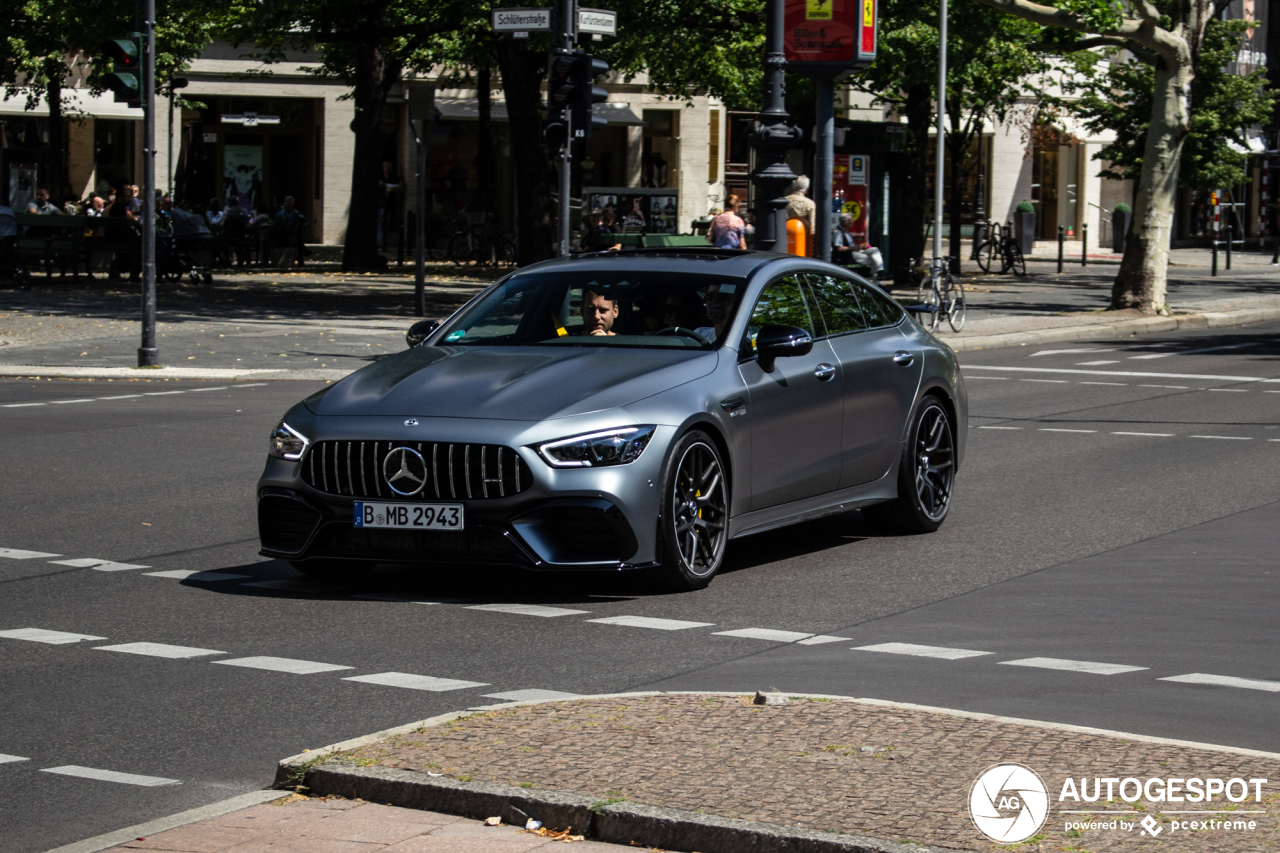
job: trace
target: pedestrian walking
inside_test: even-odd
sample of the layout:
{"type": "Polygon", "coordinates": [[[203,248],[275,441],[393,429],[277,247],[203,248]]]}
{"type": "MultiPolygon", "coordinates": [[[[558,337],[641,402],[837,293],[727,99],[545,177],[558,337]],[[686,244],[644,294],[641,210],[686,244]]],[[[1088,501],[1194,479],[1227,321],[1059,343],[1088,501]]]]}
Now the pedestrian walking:
{"type": "Polygon", "coordinates": [[[746,249],[745,231],[746,225],[744,221],[738,214],[741,201],[735,193],[726,198],[726,207],[725,211],[715,216],[708,228],[707,241],[717,248],[738,249],[746,249]]]}
{"type": "Polygon", "coordinates": [[[794,219],[802,221],[806,229],[806,243],[808,254],[812,255],[812,243],[817,242],[813,238],[816,232],[816,204],[805,195],[810,186],[810,181],[806,176],[802,175],[795,179],[789,187],[785,196],[787,203],[786,209],[788,221],[794,219]]]}

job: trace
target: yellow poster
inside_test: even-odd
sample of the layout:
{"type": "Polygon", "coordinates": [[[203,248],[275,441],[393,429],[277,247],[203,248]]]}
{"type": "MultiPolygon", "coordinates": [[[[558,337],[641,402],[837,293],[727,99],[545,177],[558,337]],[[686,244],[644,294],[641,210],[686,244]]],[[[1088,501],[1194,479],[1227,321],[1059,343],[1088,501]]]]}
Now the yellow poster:
{"type": "Polygon", "coordinates": [[[833,8],[834,0],[806,0],[806,20],[831,20],[833,17],[833,8]]]}

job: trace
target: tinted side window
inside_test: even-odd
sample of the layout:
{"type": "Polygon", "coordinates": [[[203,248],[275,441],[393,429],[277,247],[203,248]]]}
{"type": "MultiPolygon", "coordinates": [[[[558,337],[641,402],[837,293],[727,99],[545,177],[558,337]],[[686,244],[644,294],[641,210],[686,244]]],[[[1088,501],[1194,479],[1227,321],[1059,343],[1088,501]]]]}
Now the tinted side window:
{"type": "Polygon", "coordinates": [[[779,279],[767,285],[758,300],[750,318],[747,334],[753,350],[756,336],[762,327],[769,324],[787,325],[800,328],[814,336],[814,322],[798,275],[792,274],[779,279]]]}
{"type": "Polygon", "coordinates": [[[831,276],[811,273],[807,276],[817,309],[825,322],[827,333],[831,335],[837,335],[861,330],[867,328],[858,300],[848,282],[831,276]]]}
{"type": "Polygon", "coordinates": [[[874,327],[893,325],[899,321],[902,316],[902,309],[894,302],[861,282],[855,281],[851,283],[856,292],[869,326],[874,327]]]}

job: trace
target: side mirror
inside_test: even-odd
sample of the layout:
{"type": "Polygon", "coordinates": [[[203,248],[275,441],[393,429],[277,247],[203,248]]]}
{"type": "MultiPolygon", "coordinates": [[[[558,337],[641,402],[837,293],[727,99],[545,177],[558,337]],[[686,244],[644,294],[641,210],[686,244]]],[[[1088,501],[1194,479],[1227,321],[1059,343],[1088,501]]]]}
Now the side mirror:
{"type": "Polygon", "coordinates": [[[415,323],[411,326],[406,334],[406,342],[409,348],[413,348],[418,346],[441,325],[440,320],[422,320],[415,323]]]}
{"type": "Polygon", "coordinates": [[[771,371],[775,359],[781,357],[805,355],[812,351],[813,339],[809,332],[796,327],[772,324],[762,326],[756,338],[755,349],[762,367],[767,371],[771,371]]]}

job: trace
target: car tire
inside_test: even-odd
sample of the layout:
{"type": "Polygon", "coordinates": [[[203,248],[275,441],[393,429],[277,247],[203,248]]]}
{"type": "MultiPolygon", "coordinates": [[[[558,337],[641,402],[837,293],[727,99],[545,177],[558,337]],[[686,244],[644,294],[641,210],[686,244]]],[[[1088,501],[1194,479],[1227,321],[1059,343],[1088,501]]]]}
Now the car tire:
{"type": "Polygon", "coordinates": [[[938,529],[945,520],[949,511],[955,476],[955,432],[951,417],[942,401],[937,396],[927,395],[919,403],[913,417],[907,443],[900,463],[898,479],[898,495],[895,499],[865,508],[862,514],[876,527],[886,532],[911,535],[932,532],[938,529]]]}
{"type": "Polygon", "coordinates": [[[729,493],[725,469],[720,453],[713,440],[702,431],[691,431],[678,440],[668,456],[662,480],[662,501],[658,523],[659,564],[649,573],[654,585],[668,591],[692,591],[706,587],[718,572],[723,562],[728,537],[729,493]]]}
{"type": "Polygon", "coordinates": [[[290,561],[290,566],[300,573],[317,580],[341,581],[349,581],[357,579],[367,573],[370,567],[363,563],[355,561],[338,560],[312,559],[304,561],[290,561]]]}

